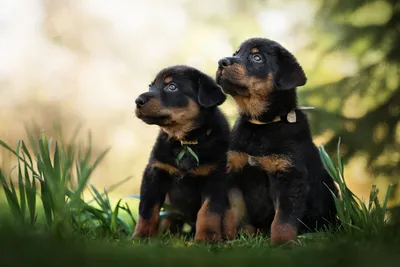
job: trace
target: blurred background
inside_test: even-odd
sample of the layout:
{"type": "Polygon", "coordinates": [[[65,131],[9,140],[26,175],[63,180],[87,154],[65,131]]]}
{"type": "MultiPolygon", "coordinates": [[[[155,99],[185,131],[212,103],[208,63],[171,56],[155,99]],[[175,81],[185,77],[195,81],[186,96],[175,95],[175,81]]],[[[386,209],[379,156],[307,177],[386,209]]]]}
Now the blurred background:
{"type": "MultiPolygon", "coordinates": [[[[118,194],[138,194],[143,171],[159,128],[140,122],[132,113],[136,96],[147,89],[149,84],[160,68],[176,64],[189,64],[213,76],[219,59],[232,54],[243,40],[250,37],[264,37],[277,41],[294,53],[308,76],[308,84],[298,89],[299,104],[317,107],[315,111],[308,111],[316,145],[324,144],[333,156],[339,136],[342,140],[342,152],[346,165],[345,176],[351,189],[362,198],[367,199],[372,183],[385,192],[387,184],[399,181],[400,175],[400,5],[399,0],[325,0],[256,0],[252,1],[232,0],[204,0],[200,1],[178,0],[113,0],[0,0],[0,139],[13,144],[26,137],[25,126],[34,124],[51,136],[54,123],[60,124],[67,137],[79,123],[84,127],[80,135],[85,136],[88,130],[92,131],[95,153],[111,146],[111,151],[96,171],[92,183],[99,187],[108,186],[130,175],[134,178],[116,190],[118,194]]],[[[15,164],[10,154],[2,149],[0,153],[0,166],[7,171],[15,164]]],[[[236,117],[236,108],[230,98],[221,107],[232,123],[236,117]]],[[[399,194],[394,194],[392,202],[400,202],[399,194]]]]}

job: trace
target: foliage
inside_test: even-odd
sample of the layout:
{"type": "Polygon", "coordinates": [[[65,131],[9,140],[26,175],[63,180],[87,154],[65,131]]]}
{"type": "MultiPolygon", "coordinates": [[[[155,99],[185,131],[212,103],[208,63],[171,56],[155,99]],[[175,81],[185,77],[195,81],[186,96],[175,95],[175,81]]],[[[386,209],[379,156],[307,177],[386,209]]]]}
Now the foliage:
{"type": "MultiPolygon", "coordinates": [[[[45,227],[57,236],[66,237],[83,228],[90,227],[94,232],[99,228],[103,230],[103,234],[111,235],[121,231],[130,234],[135,223],[132,213],[127,205],[121,205],[121,199],[113,209],[106,189],[101,195],[95,187],[91,185],[92,201],[86,203],[83,198],[83,193],[93,172],[107,154],[108,149],[103,151],[92,160],[91,137],[89,133],[87,146],[76,144],[76,133],[69,144],[64,145],[57,142],[53,145],[52,138],[48,139],[43,132],[41,137],[33,147],[34,158],[24,141],[18,141],[16,149],[12,149],[9,145],[0,140],[0,145],[14,154],[17,158],[17,190],[11,178],[7,179],[0,168],[0,180],[15,223],[19,226],[35,227],[38,222],[37,218],[38,212],[36,203],[37,199],[36,194],[40,195],[42,211],[44,215],[45,227]],[[120,210],[126,211],[133,224],[128,224],[119,216],[120,210]],[[87,203],[96,202],[99,206],[99,209],[87,203]]],[[[31,142],[36,138],[29,134],[31,142]]]]}
{"type": "Polygon", "coordinates": [[[319,146],[319,152],[324,166],[334,181],[338,184],[341,197],[337,197],[332,191],[338,213],[338,217],[341,223],[342,229],[345,233],[361,232],[365,235],[380,235],[386,225],[387,204],[392,190],[392,185],[388,186],[384,200],[382,204],[379,203],[378,196],[379,191],[374,184],[370,192],[369,202],[367,204],[358,197],[347,187],[344,175],[344,170],[340,150],[340,138],[337,145],[337,167],[333,162],[330,156],[328,155],[323,146],[319,146]]]}
{"type": "MultiPolygon", "coordinates": [[[[336,66],[342,69],[343,77],[338,80],[301,91],[300,97],[305,104],[316,105],[317,109],[313,114],[313,133],[318,134],[324,133],[327,129],[331,129],[333,134],[330,140],[336,140],[340,136],[347,141],[342,151],[346,156],[346,160],[361,153],[367,160],[367,167],[376,175],[385,175],[394,179],[400,177],[399,137],[400,133],[399,123],[400,117],[400,80],[398,79],[400,71],[400,36],[398,32],[400,25],[400,2],[396,0],[329,0],[313,2],[319,6],[316,19],[318,23],[311,24],[316,33],[315,40],[310,47],[324,50],[319,57],[321,63],[326,59],[333,56],[342,58],[343,63],[336,66]],[[344,70],[349,66],[354,66],[353,70],[344,70]],[[314,99],[320,99],[319,104],[313,103],[314,99]]],[[[326,148],[328,152],[333,152],[335,148],[334,142],[328,142],[326,148]]],[[[316,64],[314,69],[318,69],[322,64],[316,64]]]]}

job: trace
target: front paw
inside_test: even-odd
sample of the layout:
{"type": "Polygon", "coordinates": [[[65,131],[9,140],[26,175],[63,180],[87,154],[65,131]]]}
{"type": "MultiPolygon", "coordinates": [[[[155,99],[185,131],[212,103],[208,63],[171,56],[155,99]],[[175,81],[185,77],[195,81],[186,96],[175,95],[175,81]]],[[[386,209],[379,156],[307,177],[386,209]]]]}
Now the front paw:
{"type": "Polygon", "coordinates": [[[297,228],[294,226],[288,223],[284,223],[282,224],[275,221],[274,221],[271,226],[271,239],[272,245],[276,246],[296,241],[297,239],[297,228]]]}
{"type": "Polygon", "coordinates": [[[131,239],[138,238],[154,237],[157,235],[158,229],[158,218],[149,221],[145,220],[141,217],[140,216],[135,229],[135,230],[131,238],[131,239]]]}
{"type": "Polygon", "coordinates": [[[222,240],[222,236],[220,231],[211,229],[203,229],[196,232],[194,240],[197,242],[206,242],[210,243],[217,242],[221,242],[222,240]]]}
{"type": "Polygon", "coordinates": [[[132,240],[135,239],[139,239],[151,237],[155,237],[157,233],[157,231],[155,230],[135,230],[135,231],[131,237],[130,239],[132,240]]]}

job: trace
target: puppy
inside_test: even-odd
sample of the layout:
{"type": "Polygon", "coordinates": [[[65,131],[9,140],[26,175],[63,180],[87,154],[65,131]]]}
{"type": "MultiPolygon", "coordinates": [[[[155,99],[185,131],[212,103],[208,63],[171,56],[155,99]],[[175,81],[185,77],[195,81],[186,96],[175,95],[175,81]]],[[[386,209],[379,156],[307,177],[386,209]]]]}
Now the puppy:
{"type": "MultiPolygon", "coordinates": [[[[229,203],[225,186],[226,153],[228,148],[229,130],[228,122],[217,106],[225,102],[226,96],[221,89],[211,77],[192,67],[181,65],[164,68],[156,76],[155,80],[150,84],[148,92],[141,94],[136,100],[136,116],[147,124],[154,124],[160,126],[160,131],[151,153],[149,161],[145,169],[140,191],[139,218],[134,232],[133,237],[144,237],[156,235],[158,230],[159,216],[159,211],[165,200],[167,193],[171,206],[183,214],[183,220],[196,223],[195,241],[221,241],[221,224],[229,203]]],[[[162,223],[167,228],[172,222],[168,219],[162,223]]]]}
{"type": "Polygon", "coordinates": [[[297,106],[296,87],[306,84],[306,76],[294,56],[279,44],[271,40],[260,38],[252,38],[243,42],[233,56],[224,58],[219,61],[216,75],[218,84],[222,86],[224,92],[232,96],[237,106],[239,114],[231,133],[227,167],[234,185],[242,193],[247,211],[247,218],[236,218],[237,224],[241,221],[245,228],[267,232],[270,231],[272,244],[280,244],[297,239],[298,233],[317,230],[335,221],[336,211],[334,201],[330,191],[337,195],[338,191],[333,181],[323,166],[317,148],[313,143],[306,115],[297,106]]]}

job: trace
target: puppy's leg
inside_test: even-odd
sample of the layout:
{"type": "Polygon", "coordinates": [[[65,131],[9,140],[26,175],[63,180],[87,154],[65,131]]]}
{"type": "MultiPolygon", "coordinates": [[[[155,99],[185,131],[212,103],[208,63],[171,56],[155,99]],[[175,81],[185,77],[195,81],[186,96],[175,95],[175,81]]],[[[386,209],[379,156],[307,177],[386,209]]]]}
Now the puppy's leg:
{"type": "Polygon", "coordinates": [[[132,237],[147,237],[154,236],[157,234],[159,219],[159,212],[162,205],[165,199],[171,179],[172,179],[167,172],[161,169],[148,165],[145,170],[140,190],[141,198],[139,205],[139,217],[134,233],[132,237]]]}
{"type": "Polygon", "coordinates": [[[299,220],[303,217],[306,207],[306,197],[308,188],[306,182],[306,178],[305,174],[295,169],[290,169],[288,172],[278,173],[273,177],[271,178],[271,182],[275,195],[275,216],[271,226],[271,238],[273,246],[296,240],[300,221],[299,220]]]}
{"type": "Polygon", "coordinates": [[[209,241],[218,242],[222,240],[221,227],[223,214],[227,211],[229,203],[224,183],[222,179],[222,175],[212,175],[207,178],[208,180],[203,190],[202,197],[202,205],[197,215],[196,226],[195,241],[209,241]]]}

